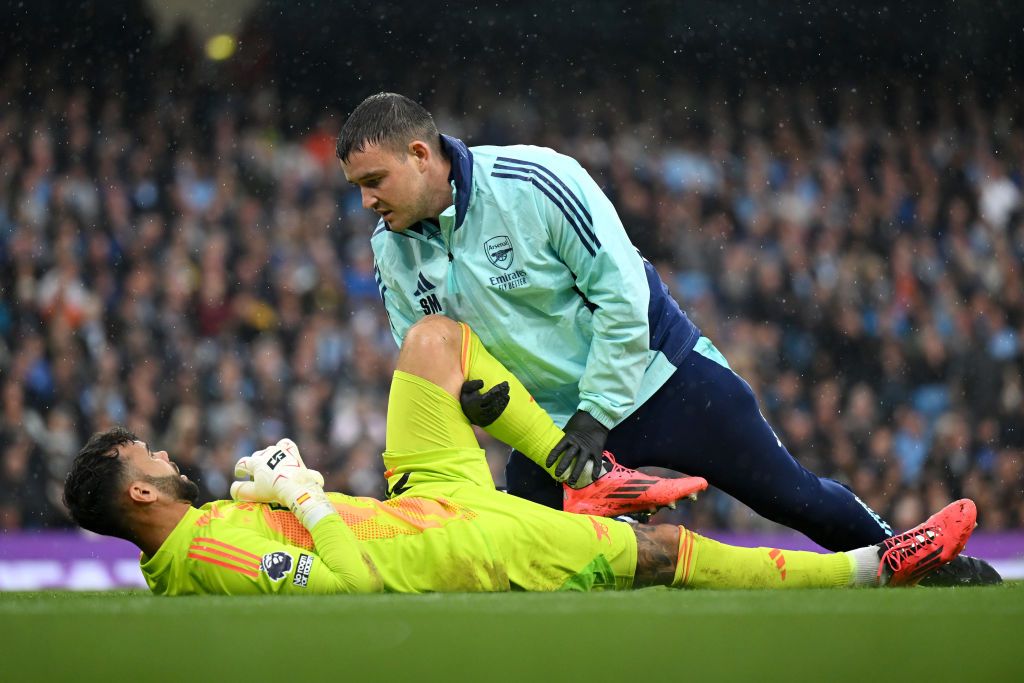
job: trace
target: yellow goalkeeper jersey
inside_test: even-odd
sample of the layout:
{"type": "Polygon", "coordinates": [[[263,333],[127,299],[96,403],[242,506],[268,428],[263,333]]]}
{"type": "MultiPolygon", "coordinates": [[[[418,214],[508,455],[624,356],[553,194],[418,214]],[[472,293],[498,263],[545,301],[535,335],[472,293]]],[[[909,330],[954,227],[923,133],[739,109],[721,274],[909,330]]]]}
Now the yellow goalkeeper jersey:
{"type": "Polygon", "coordinates": [[[152,592],[162,595],[208,594],[416,592],[593,589],[629,588],[636,564],[636,540],[629,525],[607,519],[562,513],[477,485],[420,485],[410,493],[385,501],[333,493],[328,494],[338,513],[322,519],[310,534],[287,509],[260,503],[217,501],[189,510],[155,554],[141,557],[141,569],[152,592]]]}

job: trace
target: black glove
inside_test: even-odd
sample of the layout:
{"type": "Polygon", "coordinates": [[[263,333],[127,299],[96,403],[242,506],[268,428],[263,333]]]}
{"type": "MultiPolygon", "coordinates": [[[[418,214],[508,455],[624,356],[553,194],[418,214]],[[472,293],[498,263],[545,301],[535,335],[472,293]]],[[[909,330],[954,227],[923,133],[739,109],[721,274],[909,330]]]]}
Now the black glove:
{"type": "Polygon", "coordinates": [[[471,424],[483,427],[490,425],[502,414],[509,402],[509,385],[507,381],[499,383],[484,393],[479,393],[484,384],[482,380],[468,380],[462,385],[460,393],[460,403],[463,411],[471,424]]]}
{"type": "Polygon", "coordinates": [[[550,467],[558,460],[558,465],[555,471],[555,476],[560,479],[569,467],[574,463],[576,464],[567,480],[570,486],[574,486],[583,472],[587,462],[591,462],[594,479],[602,474],[604,445],[610,430],[585,411],[579,410],[569,420],[563,429],[565,435],[556,445],[547,458],[546,466],[550,467]]]}

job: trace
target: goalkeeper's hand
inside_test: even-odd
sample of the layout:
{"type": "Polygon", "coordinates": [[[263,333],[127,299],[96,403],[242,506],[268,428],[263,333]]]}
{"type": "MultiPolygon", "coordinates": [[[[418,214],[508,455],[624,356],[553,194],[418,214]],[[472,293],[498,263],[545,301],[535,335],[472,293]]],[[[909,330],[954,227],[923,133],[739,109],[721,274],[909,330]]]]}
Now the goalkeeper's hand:
{"type": "Polygon", "coordinates": [[[563,429],[565,435],[555,446],[545,461],[548,469],[558,462],[553,474],[557,480],[566,482],[573,487],[582,487],[591,484],[604,473],[604,446],[610,430],[585,411],[578,410],[569,420],[563,429]]]}
{"type": "Polygon", "coordinates": [[[460,390],[460,405],[469,422],[475,426],[485,427],[491,424],[502,414],[509,402],[509,383],[505,381],[497,384],[484,393],[479,392],[485,384],[481,379],[465,381],[460,390]]]}
{"type": "Polygon", "coordinates": [[[287,438],[279,441],[275,445],[240,459],[235,467],[235,476],[248,478],[248,481],[236,481],[231,486],[231,496],[235,501],[275,502],[289,507],[299,520],[309,529],[325,516],[334,511],[323,490],[323,478],[320,473],[305,466],[295,443],[287,438]]]}
{"type": "Polygon", "coordinates": [[[292,440],[286,438],[279,441],[274,445],[240,459],[235,467],[235,476],[248,481],[235,481],[230,488],[232,499],[244,501],[287,504],[276,497],[273,482],[280,476],[300,485],[314,484],[321,487],[325,483],[320,473],[305,466],[297,446],[292,440]]]}

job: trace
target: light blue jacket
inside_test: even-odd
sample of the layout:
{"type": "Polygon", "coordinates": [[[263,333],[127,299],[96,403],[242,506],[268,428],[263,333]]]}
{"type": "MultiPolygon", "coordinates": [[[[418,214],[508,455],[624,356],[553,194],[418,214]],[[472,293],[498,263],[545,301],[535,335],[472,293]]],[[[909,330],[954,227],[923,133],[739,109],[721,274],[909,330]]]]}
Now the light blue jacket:
{"type": "Polygon", "coordinates": [[[663,385],[701,336],[697,328],[678,307],[653,268],[632,245],[611,203],[577,161],[546,148],[526,146],[484,146],[468,149],[460,140],[442,135],[442,144],[452,163],[453,205],[440,215],[438,224],[424,221],[401,233],[390,231],[382,220],[371,238],[377,279],[396,342],[400,345],[410,325],[425,315],[438,312],[469,324],[492,354],[509,368],[560,426],[578,409],[585,410],[609,428],[621,422],[663,385]]]}

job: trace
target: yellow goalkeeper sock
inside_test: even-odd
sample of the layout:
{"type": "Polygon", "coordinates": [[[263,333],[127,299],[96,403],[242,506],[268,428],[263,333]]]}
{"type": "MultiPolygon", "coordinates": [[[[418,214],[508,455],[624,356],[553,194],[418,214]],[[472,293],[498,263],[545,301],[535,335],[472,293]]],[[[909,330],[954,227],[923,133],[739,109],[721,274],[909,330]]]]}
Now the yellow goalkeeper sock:
{"type": "Polygon", "coordinates": [[[477,335],[464,323],[459,323],[463,331],[461,360],[463,373],[466,379],[481,379],[484,383],[483,392],[504,381],[509,383],[509,403],[500,416],[484,429],[490,435],[515,448],[553,475],[554,467],[546,467],[545,460],[565,433],[556,426],[544,409],[539,406],[519,380],[487,351],[477,335]]]}
{"type": "Polygon", "coordinates": [[[730,546],[702,536],[680,527],[680,545],[672,586],[709,589],[837,587],[849,585],[854,571],[854,561],[845,553],[826,554],[770,548],[750,548],[730,546]]]}

